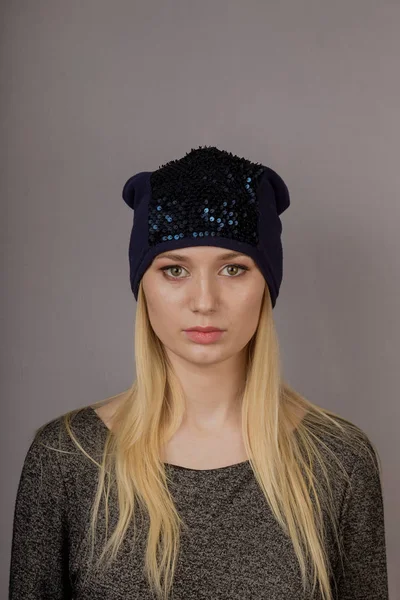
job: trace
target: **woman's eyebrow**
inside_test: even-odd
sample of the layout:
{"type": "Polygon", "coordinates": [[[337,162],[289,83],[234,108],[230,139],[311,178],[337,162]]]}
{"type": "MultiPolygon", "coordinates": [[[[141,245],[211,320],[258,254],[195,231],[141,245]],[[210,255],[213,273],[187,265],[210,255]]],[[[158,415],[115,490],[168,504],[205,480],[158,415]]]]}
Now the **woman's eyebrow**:
{"type": "MultiPolygon", "coordinates": [[[[157,260],[164,258],[168,258],[174,260],[186,262],[190,263],[192,260],[191,258],[186,256],[173,253],[169,253],[167,254],[159,255],[154,259],[157,260]]],[[[242,253],[235,252],[226,253],[221,255],[216,258],[216,260],[227,260],[232,259],[238,257],[251,258],[246,255],[242,253]]]]}

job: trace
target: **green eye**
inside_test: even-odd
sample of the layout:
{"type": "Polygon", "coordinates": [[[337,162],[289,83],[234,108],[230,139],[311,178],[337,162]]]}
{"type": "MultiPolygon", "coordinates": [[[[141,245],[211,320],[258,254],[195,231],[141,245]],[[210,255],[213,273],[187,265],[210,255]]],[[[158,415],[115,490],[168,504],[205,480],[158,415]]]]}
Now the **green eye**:
{"type": "MultiPolygon", "coordinates": [[[[166,272],[170,270],[170,269],[181,268],[183,268],[177,265],[172,265],[174,266],[162,267],[160,270],[164,272],[166,272]]],[[[176,279],[177,277],[171,276],[171,277],[176,279]]]]}

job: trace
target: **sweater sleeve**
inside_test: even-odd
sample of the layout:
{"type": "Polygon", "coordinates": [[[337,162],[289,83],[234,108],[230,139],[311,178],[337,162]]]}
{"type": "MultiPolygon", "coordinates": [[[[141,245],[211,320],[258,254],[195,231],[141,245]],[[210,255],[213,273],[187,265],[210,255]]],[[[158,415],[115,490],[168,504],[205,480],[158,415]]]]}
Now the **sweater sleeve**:
{"type": "Polygon", "coordinates": [[[48,448],[44,444],[58,448],[53,435],[45,435],[53,430],[53,425],[47,425],[41,432],[37,433],[26,454],[18,486],[14,511],[10,570],[9,585],[9,600],[64,600],[72,598],[68,567],[68,531],[66,491],[58,460],[59,452],[48,448]]]}
{"type": "Polygon", "coordinates": [[[368,440],[369,447],[372,452],[374,459],[365,453],[357,459],[350,478],[350,484],[346,491],[342,511],[340,525],[340,531],[343,542],[343,568],[339,557],[337,580],[337,600],[389,600],[385,532],[383,494],[376,452],[368,440]]]}

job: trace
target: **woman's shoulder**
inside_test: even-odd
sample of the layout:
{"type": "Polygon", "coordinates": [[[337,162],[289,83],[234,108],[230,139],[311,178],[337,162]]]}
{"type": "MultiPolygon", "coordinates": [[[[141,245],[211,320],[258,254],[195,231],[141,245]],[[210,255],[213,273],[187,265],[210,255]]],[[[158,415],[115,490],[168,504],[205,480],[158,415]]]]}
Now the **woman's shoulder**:
{"type": "Polygon", "coordinates": [[[32,455],[58,463],[63,470],[76,467],[91,456],[97,461],[101,456],[108,429],[105,424],[90,405],[79,407],[58,415],[45,422],[34,431],[28,451],[27,458],[32,455]]]}
{"type": "Polygon", "coordinates": [[[325,458],[325,462],[336,472],[344,468],[348,476],[351,475],[356,467],[367,474],[371,469],[375,469],[378,473],[381,469],[381,465],[380,456],[377,448],[370,435],[357,423],[335,413],[329,413],[329,419],[324,424],[314,421],[307,416],[305,420],[308,432],[311,433],[312,439],[318,449],[325,458]]]}
{"type": "Polygon", "coordinates": [[[81,454],[69,434],[64,419],[65,415],[72,414],[73,429],[76,436],[82,441],[84,446],[88,446],[88,441],[95,439],[95,424],[90,422],[90,414],[85,407],[78,412],[74,411],[56,416],[45,422],[32,432],[24,457],[20,476],[19,493],[31,498],[38,492],[35,487],[40,481],[40,490],[44,489],[55,494],[61,493],[64,488],[65,475],[81,470],[78,465],[82,465],[81,454]]]}

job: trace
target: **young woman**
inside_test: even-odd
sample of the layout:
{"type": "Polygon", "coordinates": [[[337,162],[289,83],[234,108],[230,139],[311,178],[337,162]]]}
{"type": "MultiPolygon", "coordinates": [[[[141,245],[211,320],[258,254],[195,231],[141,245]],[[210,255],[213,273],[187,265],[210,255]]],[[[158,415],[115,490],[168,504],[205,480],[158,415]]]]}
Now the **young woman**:
{"type": "Polygon", "coordinates": [[[290,205],[288,189],[279,175],[268,167],[205,145],[150,172],[138,172],[124,185],[123,198],[135,214],[129,247],[130,285],[137,302],[135,329],[136,379],[129,390],[95,405],[79,407],[39,427],[25,458],[15,504],[10,579],[10,600],[99,600],[138,599],[209,600],[388,599],[388,588],[380,457],[367,435],[355,424],[305,399],[283,380],[272,313],[282,280],[281,214],[290,205]]]}

